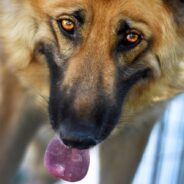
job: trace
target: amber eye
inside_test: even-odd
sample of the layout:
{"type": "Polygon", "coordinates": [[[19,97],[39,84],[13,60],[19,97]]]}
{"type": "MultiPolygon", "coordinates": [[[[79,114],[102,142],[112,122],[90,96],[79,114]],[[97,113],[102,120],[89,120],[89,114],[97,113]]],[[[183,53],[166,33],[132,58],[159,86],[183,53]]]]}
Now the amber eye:
{"type": "Polygon", "coordinates": [[[140,37],[141,36],[137,33],[135,32],[131,32],[126,35],[126,40],[131,44],[137,43],[139,41],[140,37]]]}
{"type": "Polygon", "coordinates": [[[143,35],[139,32],[136,30],[128,30],[119,41],[118,48],[118,50],[122,51],[123,50],[128,50],[133,48],[137,46],[143,39],[143,35]]]}
{"type": "Polygon", "coordinates": [[[75,25],[74,21],[73,21],[69,19],[62,19],[61,21],[60,19],[60,24],[63,30],[69,33],[73,33],[75,29],[75,25]]]}

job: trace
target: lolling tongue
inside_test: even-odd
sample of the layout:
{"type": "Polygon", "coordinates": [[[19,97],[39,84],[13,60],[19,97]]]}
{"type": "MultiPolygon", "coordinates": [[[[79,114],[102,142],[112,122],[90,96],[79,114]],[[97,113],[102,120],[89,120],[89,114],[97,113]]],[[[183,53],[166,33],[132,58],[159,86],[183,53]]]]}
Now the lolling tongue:
{"type": "Polygon", "coordinates": [[[47,147],[44,158],[44,164],[46,168],[50,174],[56,177],[67,181],[74,182],[78,181],[84,178],[87,173],[89,166],[90,158],[89,154],[89,150],[80,150],[68,147],[69,146],[64,145],[60,139],[56,136],[54,136],[54,137],[50,142],[47,147]]]}

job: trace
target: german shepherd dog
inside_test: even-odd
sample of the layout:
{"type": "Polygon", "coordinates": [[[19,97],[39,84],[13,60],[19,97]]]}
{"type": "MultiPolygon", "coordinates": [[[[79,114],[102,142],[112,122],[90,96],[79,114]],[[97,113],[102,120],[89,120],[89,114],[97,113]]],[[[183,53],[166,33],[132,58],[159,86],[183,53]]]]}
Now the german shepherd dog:
{"type": "Polygon", "coordinates": [[[87,171],[89,163],[88,149],[102,142],[111,134],[111,138],[102,144],[101,158],[102,162],[101,183],[110,184],[130,183],[139,162],[153,124],[161,115],[168,100],[182,92],[184,88],[184,0],[50,0],[0,0],[0,37],[5,57],[1,56],[1,76],[5,80],[1,85],[1,94],[4,103],[1,103],[0,132],[1,143],[0,182],[6,184],[12,181],[19,163],[28,143],[42,122],[48,121],[47,106],[49,110],[49,121],[57,135],[51,140],[46,151],[44,163],[47,169],[52,175],[70,181],[77,181],[83,178],[87,171]]]}

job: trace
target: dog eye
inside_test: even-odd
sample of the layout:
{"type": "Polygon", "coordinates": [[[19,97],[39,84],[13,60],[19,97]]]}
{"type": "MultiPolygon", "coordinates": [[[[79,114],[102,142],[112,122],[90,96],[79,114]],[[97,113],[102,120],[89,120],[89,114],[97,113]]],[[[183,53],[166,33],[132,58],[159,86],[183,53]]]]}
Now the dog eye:
{"type": "Polygon", "coordinates": [[[139,39],[139,35],[137,33],[133,32],[129,33],[126,35],[126,37],[127,43],[128,41],[131,45],[132,44],[136,43],[139,39]]]}
{"type": "Polygon", "coordinates": [[[120,45],[121,49],[127,49],[127,50],[137,46],[141,41],[143,38],[142,34],[135,30],[130,30],[132,31],[128,31],[127,34],[126,32],[120,42],[120,45]]]}
{"type": "Polygon", "coordinates": [[[69,35],[67,36],[70,36],[74,34],[75,33],[76,25],[75,19],[74,21],[72,18],[68,17],[64,18],[66,17],[62,18],[58,21],[60,29],[61,29],[61,31],[67,34],[69,35]]]}
{"type": "Polygon", "coordinates": [[[68,32],[73,32],[75,28],[75,23],[72,21],[68,19],[65,19],[61,20],[61,25],[64,30],[68,32]]]}

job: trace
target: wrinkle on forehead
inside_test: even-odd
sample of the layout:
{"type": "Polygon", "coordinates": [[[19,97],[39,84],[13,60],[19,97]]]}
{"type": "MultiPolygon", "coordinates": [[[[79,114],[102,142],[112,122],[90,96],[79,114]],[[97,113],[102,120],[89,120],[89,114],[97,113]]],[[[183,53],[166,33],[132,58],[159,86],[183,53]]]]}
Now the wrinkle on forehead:
{"type": "Polygon", "coordinates": [[[156,4],[158,5],[162,5],[161,0],[69,0],[71,1],[63,0],[32,0],[32,2],[36,4],[36,3],[43,7],[47,8],[48,10],[49,6],[51,8],[72,8],[81,7],[89,9],[89,8],[96,9],[100,10],[100,6],[104,7],[103,8],[103,11],[108,11],[112,9],[116,10],[114,11],[119,11],[119,9],[126,10],[124,11],[130,10],[130,12],[133,7],[135,14],[138,9],[139,13],[141,9],[146,9],[143,7],[151,8],[151,11],[153,11],[156,4]],[[105,9],[105,7],[107,7],[110,9],[105,9]]]}
{"type": "Polygon", "coordinates": [[[88,13],[92,12],[93,13],[103,13],[104,15],[105,16],[110,15],[111,17],[116,16],[125,16],[144,21],[150,22],[154,22],[157,17],[160,21],[160,19],[163,12],[163,4],[161,0],[69,0],[71,1],[63,0],[32,0],[33,3],[35,1],[34,5],[35,4],[36,4],[46,13],[54,17],[59,16],[61,12],[67,13],[65,12],[69,13],[79,9],[83,9],[88,13]]]}

